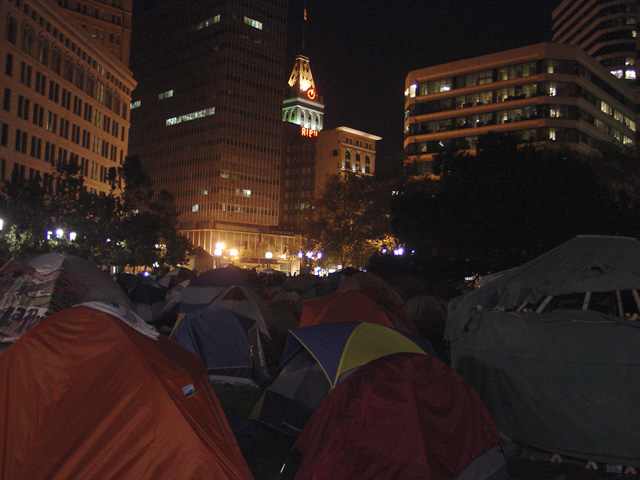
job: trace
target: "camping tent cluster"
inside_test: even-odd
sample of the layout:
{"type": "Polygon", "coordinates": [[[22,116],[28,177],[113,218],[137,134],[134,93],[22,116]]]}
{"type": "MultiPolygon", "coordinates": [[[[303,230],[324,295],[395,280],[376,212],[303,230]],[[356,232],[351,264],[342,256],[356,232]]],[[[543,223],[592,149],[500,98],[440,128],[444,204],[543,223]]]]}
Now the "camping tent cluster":
{"type": "Polygon", "coordinates": [[[306,274],[261,284],[257,275],[229,265],[197,276],[183,267],[155,279],[120,274],[116,281],[84,260],[68,255],[51,255],[7,263],[0,271],[0,342],[10,346],[0,357],[0,384],[1,478],[117,478],[121,479],[168,478],[252,478],[251,472],[213,387],[222,386],[259,389],[263,392],[250,421],[301,439],[297,444],[303,458],[301,478],[380,478],[393,465],[400,477],[405,474],[396,466],[410,455],[419,455],[423,478],[454,478],[501,441],[497,427],[467,382],[439,359],[423,330],[418,307],[405,311],[403,294],[372,273],[346,270],[325,279],[306,274]],[[367,452],[385,459],[374,465],[360,460],[349,467],[312,461],[335,434],[343,438],[342,455],[367,452]],[[414,445],[411,452],[386,452],[389,431],[414,445]],[[349,422],[349,409],[357,405],[367,421],[360,422],[359,430],[349,422]],[[330,413],[340,403],[345,411],[337,417],[330,413]],[[360,440],[348,439],[347,430],[360,440]]]}
{"type": "Polygon", "coordinates": [[[511,439],[530,452],[631,470],[640,466],[636,437],[640,422],[634,403],[639,396],[640,243],[630,238],[581,236],[519,267],[484,278],[481,287],[445,302],[417,278],[406,275],[386,281],[371,273],[346,269],[323,279],[309,274],[283,278],[274,273],[263,283],[256,273],[229,266],[199,274],[180,267],[157,279],[123,274],[115,280],[87,261],[70,255],[48,254],[9,262],[0,269],[0,479],[120,478],[253,478],[243,450],[247,442],[259,442],[265,429],[292,439],[300,456],[296,478],[434,478],[487,479],[505,468],[504,444],[511,439]],[[249,389],[259,394],[245,422],[255,428],[256,435],[241,438],[236,421],[223,411],[215,389],[249,389]]]}

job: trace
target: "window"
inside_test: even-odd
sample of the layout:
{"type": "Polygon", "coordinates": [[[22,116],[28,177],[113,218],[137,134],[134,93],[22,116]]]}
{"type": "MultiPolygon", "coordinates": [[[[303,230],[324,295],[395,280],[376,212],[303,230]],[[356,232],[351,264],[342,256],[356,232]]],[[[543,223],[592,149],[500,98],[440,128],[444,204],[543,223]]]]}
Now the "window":
{"type": "Polygon", "coordinates": [[[5,87],[4,92],[3,105],[3,109],[6,111],[10,111],[11,97],[11,90],[5,87]]]}
{"type": "Polygon", "coordinates": [[[6,39],[10,42],[15,45],[17,41],[17,23],[15,18],[11,17],[10,16],[7,20],[7,22],[6,39]]]}
{"type": "Polygon", "coordinates": [[[245,24],[250,26],[259,30],[262,30],[263,27],[262,22],[246,17],[244,17],[244,22],[245,24]]]}
{"type": "Polygon", "coordinates": [[[174,91],[173,89],[163,92],[158,95],[158,99],[161,100],[173,97],[174,91]]]}
{"type": "Polygon", "coordinates": [[[9,145],[8,144],[9,126],[9,125],[5,123],[2,124],[2,125],[0,137],[0,145],[5,146],[9,145]]]}
{"type": "Polygon", "coordinates": [[[13,68],[13,55],[9,53],[8,53],[6,57],[5,71],[5,75],[12,76],[13,68]]]}

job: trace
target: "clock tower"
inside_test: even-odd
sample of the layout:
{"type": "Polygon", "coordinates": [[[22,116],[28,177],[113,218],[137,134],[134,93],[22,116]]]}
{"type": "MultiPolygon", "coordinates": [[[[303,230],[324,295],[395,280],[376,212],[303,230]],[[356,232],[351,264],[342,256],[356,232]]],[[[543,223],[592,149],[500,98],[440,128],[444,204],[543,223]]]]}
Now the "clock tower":
{"type": "Polygon", "coordinates": [[[309,59],[302,55],[298,55],[296,59],[294,67],[289,79],[283,104],[283,121],[289,123],[300,125],[303,136],[316,136],[318,131],[322,130],[323,126],[324,105],[321,97],[316,90],[310,67],[309,59]]]}

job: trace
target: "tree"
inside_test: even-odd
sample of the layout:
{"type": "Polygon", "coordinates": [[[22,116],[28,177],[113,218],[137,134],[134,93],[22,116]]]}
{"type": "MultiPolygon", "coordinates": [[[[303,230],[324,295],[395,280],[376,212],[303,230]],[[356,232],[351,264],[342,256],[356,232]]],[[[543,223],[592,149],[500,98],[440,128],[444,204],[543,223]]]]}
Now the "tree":
{"type": "Polygon", "coordinates": [[[4,183],[0,200],[5,222],[11,227],[0,239],[0,254],[5,262],[10,256],[20,257],[39,253],[54,252],[72,253],[89,259],[98,265],[108,265],[120,268],[140,266],[168,268],[184,261],[191,247],[187,239],[176,232],[177,213],[171,195],[162,191],[154,201],[150,180],[136,157],[128,157],[121,169],[111,169],[108,174],[113,187],[108,194],[88,192],[84,185],[82,174],[76,161],[58,162],[52,175],[42,179],[38,177],[28,180],[21,179],[16,173],[9,182],[4,183]],[[65,233],[59,237],[56,233],[59,229],[65,233]],[[72,231],[76,238],[69,238],[72,231]]]}
{"type": "Polygon", "coordinates": [[[307,248],[322,251],[325,259],[336,264],[349,265],[361,268],[366,267],[369,257],[384,246],[393,243],[389,219],[389,201],[391,193],[388,189],[386,183],[377,182],[374,178],[348,174],[343,180],[336,174],[327,182],[323,195],[315,201],[309,215],[304,218],[303,231],[308,243],[307,248]]]}
{"type": "Polygon", "coordinates": [[[532,146],[519,147],[515,139],[506,135],[491,134],[480,138],[476,156],[454,152],[445,152],[437,157],[433,169],[440,181],[424,180],[407,185],[393,206],[393,229],[398,238],[417,251],[423,262],[442,268],[449,275],[481,274],[513,267],[535,257],[580,234],[613,234],[632,235],[636,233],[635,223],[628,219],[637,212],[637,201],[624,194],[624,204],[620,202],[620,191],[611,180],[613,176],[603,176],[608,160],[602,157],[585,158],[566,148],[536,148],[532,146]]]}

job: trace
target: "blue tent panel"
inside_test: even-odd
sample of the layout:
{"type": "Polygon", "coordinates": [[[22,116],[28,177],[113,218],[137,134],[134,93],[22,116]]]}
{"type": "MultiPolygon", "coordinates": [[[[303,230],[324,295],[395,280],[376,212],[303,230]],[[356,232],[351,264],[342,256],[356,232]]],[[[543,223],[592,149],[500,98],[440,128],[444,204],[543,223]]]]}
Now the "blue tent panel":
{"type": "Polygon", "coordinates": [[[208,370],[220,368],[252,368],[251,346],[247,334],[248,329],[256,322],[235,312],[223,309],[208,309],[189,313],[184,317],[176,329],[171,338],[178,343],[197,354],[202,358],[208,370]]]}

